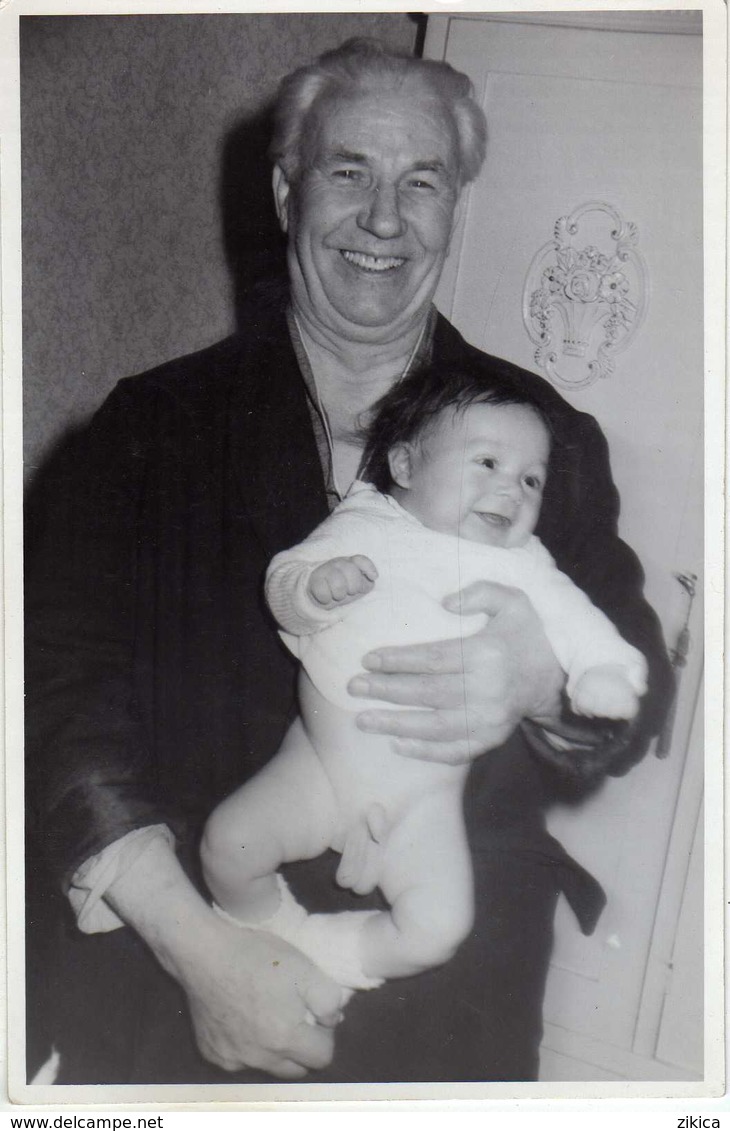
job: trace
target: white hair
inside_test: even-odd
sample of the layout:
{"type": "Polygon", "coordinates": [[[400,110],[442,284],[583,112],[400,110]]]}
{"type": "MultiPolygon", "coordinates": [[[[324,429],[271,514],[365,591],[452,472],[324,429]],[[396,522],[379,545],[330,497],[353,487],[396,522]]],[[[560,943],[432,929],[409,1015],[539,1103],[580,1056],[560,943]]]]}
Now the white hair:
{"type": "Polygon", "coordinates": [[[294,184],[301,174],[304,160],[303,142],[307,135],[307,121],[320,103],[327,97],[387,89],[401,89],[405,86],[424,88],[441,101],[452,119],[458,141],[459,184],[468,183],[478,175],[485,157],[487,128],[484,113],[474,99],[473,87],[469,78],[446,63],[420,59],[391,51],[376,39],[350,39],[336,49],[326,52],[311,64],[300,68],[285,77],[280,84],[274,115],[274,131],[269,153],[272,160],[280,165],[288,181],[294,184]]]}

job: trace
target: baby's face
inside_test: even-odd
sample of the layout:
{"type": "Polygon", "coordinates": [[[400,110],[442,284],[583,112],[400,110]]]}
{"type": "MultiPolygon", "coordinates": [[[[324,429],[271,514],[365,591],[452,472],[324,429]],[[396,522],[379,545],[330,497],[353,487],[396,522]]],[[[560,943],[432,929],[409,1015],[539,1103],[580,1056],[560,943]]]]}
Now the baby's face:
{"type": "Polygon", "coordinates": [[[443,411],[420,437],[402,453],[404,473],[395,477],[402,489],[394,492],[403,506],[429,528],[482,544],[511,548],[525,543],[537,524],[547,470],[550,444],[547,428],[536,412],[527,405],[473,404],[462,411],[443,411]]]}

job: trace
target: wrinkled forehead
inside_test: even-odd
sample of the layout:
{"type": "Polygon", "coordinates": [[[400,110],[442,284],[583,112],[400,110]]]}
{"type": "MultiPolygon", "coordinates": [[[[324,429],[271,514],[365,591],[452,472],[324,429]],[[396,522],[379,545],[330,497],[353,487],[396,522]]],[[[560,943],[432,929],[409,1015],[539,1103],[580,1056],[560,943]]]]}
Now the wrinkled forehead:
{"type": "Polygon", "coordinates": [[[397,139],[406,138],[409,155],[414,161],[437,162],[456,179],[459,172],[459,136],[451,106],[420,78],[414,77],[378,89],[366,87],[323,94],[313,107],[307,119],[303,142],[305,161],[323,150],[347,148],[375,158],[389,150],[397,139]]]}

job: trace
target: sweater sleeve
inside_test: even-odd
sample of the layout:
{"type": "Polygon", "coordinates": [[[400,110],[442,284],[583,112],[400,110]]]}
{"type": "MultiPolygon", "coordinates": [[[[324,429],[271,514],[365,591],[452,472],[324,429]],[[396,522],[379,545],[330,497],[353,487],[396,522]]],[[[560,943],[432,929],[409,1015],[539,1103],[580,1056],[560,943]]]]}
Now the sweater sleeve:
{"type": "Polygon", "coordinates": [[[550,473],[537,532],[559,567],[611,621],[623,639],[635,647],[648,664],[647,689],[637,717],[633,722],[609,725],[573,716],[567,701],[562,720],[549,732],[531,723],[522,724],[536,756],[558,773],[568,791],[590,787],[606,774],[622,775],[643,756],[651,738],[659,732],[673,692],[674,681],[659,621],[643,594],[644,575],[637,556],[618,536],[619,497],[612,480],[607,442],[594,418],[568,409],[562,401],[555,428],[555,439],[550,473]]]}
{"type": "Polygon", "coordinates": [[[647,691],[647,665],[645,659],[637,649],[624,640],[611,622],[566,575],[559,571],[537,539],[532,539],[530,556],[536,567],[528,574],[525,589],[541,619],[556,656],[568,677],[566,691],[571,700],[578,680],[591,668],[601,665],[615,665],[623,669],[626,678],[637,695],[642,697],[647,691]]]}
{"type": "Polygon", "coordinates": [[[307,586],[313,571],[319,565],[340,557],[351,557],[357,554],[379,557],[381,525],[377,517],[377,504],[371,506],[376,494],[367,487],[359,497],[349,497],[342,503],[301,543],[276,555],[267,569],[265,588],[267,603],[280,628],[294,636],[310,635],[339,622],[343,615],[341,608],[324,609],[309,596],[307,586]],[[363,497],[367,500],[364,507],[360,501],[363,497]]]}
{"type": "Polygon", "coordinates": [[[317,568],[317,564],[299,560],[284,560],[266,574],[266,596],[269,607],[281,629],[294,636],[308,635],[318,632],[341,619],[339,608],[325,609],[318,605],[308,594],[308,583],[313,571],[317,568]]]}

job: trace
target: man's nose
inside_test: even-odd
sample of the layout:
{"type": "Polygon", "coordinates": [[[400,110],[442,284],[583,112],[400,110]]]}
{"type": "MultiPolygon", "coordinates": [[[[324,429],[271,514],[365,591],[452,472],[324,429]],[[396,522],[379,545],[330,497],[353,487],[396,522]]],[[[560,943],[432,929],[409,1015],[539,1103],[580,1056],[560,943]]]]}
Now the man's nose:
{"type": "Polygon", "coordinates": [[[373,187],[369,192],[366,200],[357,218],[358,225],[363,229],[375,235],[381,239],[393,239],[403,234],[405,226],[401,213],[397,190],[395,186],[379,185],[373,187]]]}

